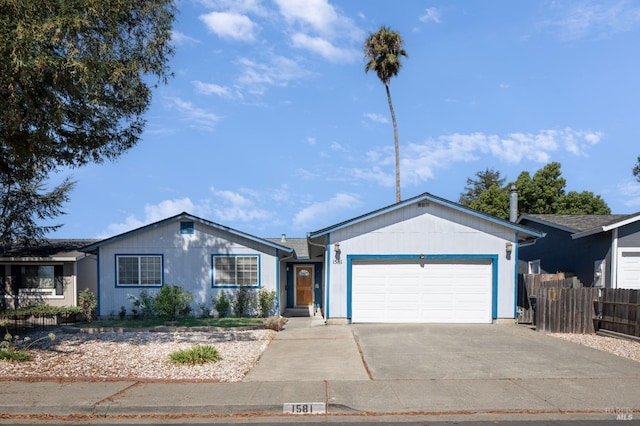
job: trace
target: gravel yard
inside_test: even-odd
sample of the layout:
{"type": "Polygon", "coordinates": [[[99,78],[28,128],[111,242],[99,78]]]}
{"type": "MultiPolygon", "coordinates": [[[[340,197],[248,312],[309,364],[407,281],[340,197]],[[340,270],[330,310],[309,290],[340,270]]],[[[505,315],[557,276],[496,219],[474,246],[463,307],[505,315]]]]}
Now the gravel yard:
{"type": "Polygon", "coordinates": [[[103,380],[162,380],[215,381],[234,382],[241,381],[250,368],[255,364],[277,332],[270,330],[261,329],[244,331],[186,332],[152,332],[140,331],[132,332],[76,333],[55,332],[56,340],[43,342],[42,347],[30,349],[34,359],[30,362],[14,362],[0,361],[0,378],[62,379],[77,378],[103,380]],[[166,361],[170,353],[182,349],[188,349],[198,344],[214,346],[222,356],[219,362],[193,366],[172,364],[166,361]]]}
{"type": "Polygon", "coordinates": [[[640,342],[629,340],[591,334],[576,334],[554,333],[549,333],[548,335],[596,349],[604,351],[640,362],[640,342]]]}

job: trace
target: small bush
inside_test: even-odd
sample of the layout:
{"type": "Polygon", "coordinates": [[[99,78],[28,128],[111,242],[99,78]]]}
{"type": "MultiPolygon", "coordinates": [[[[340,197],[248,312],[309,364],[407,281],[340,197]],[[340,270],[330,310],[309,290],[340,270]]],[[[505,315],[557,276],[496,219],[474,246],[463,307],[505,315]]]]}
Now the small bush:
{"type": "Polygon", "coordinates": [[[261,317],[266,318],[273,314],[275,310],[276,291],[272,290],[261,288],[258,292],[259,313],[261,317]]]}
{"type": "Polygon", "coordinates": [[[132,311],[134,317],[141,318],[149,318],[155,316],[154,307],[154,295],[149,294],[147,290],[142,290],[138,296],[132,295],[128,295],[128,297],[131,302],[133,306],[132,311]]]}
{"type": "Polygon", "coordinates": [[[126,308],[123,306],[122,305],[118,314],[120,320],[124,320],[126,316],[126,308]]]}
{"type": "Polygon", "coordinates": [[[189,349],[181,350],[171,353],[168,358],[168,362],[179,364],[186,364],[190,365],[203,364],[210,362],[218,362],[221,358],[219,352],[213,346],[207,345],[197,345],[189,349]]]}
{"type": "Polygon", "coordinates": [[[55,334],[49,333],[48,335],[32,341],[28,336],[22,339],[18,335],[14,336],[7,332],[4,337],[4,340],[0,344],[0,360],[23,361],[31,361],[33,356],[27,351],[35,344],[46,339],[50,339],[52,342],[55,338],[55,334]]]}
{"type": "Polygon", "coordinates": [[[81,310],[81,314],[84,320],[85,321],[90,322],[94,319],[97,308],[97,298],[95,294],[88,289],[86,289],[78,293],[78,303],[81,310]]]}
{"type": "Polygon", "coordinates": [[[231,305],[231,299],[224,290],[221,290],[218,297],[213,299],[213,303],[214,307],[218,314],[218,318],[224,318],[228,317],[231,305]]]}
{"type": "Polygon", "coordinates": [[[155,312],[160,316],[170,321],[174,321],[180,316],[186,316],[191,312],[191,308],[190,304],[193,302],[194,298],[191,292],[185,291],[182,287],[173,285],[165,285],[160,290],[156,297],[153,300],[153,307],[155,312]]]}
{"type": "Polygon", "coordinates": [[[277,331],[279,331],[283,330],[286,323],[288,321],[287,318],[280,316],[272,316],[265,319],[264,324],[265,328],[277,331]]]}
{"type": "Polygon", "coordinates": [[[233,309],[235,317],[240,317],[251,316],[254,310],[256,303],[256,295],[255,291],[251,288],[247,286],[240,286],[236,293],[234,302],[233,303],[233,309]]]}

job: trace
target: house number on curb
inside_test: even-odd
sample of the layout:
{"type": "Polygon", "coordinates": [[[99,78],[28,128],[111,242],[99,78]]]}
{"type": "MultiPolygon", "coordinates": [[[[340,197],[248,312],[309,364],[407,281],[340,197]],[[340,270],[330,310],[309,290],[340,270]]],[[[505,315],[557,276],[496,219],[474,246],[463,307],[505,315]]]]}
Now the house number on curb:
{"type": "Polygon", "coordinates": [[[326,404],[317,402],[315,403],[283,403],[283,414],[307,415],[316,414],[326,414],[326,404]]]}

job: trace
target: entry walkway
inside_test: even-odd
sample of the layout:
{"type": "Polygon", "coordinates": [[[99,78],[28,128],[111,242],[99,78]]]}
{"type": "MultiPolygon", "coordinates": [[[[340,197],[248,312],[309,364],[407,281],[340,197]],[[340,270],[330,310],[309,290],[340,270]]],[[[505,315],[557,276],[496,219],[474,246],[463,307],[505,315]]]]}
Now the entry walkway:
{"type": "Polygon", "coordinates": [[[247,375],[243,381],[247,382],[296,381],[351,380],[370,380],[353,336],[351,327],[338,325],[325,325],[321,316],[313,317],[295,317],[289,318],[284,330],[278,333],[258,362],[247,375]]]}

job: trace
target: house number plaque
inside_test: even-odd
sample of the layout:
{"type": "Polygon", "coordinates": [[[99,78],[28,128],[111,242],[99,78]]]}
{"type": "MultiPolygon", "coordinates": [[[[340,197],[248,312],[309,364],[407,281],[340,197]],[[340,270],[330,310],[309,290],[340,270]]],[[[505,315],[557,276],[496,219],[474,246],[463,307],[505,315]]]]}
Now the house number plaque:
{"type": "Polygon", "coordinates": [[[283,404],[283,414],[305,415],[322,414],[326,413],[326,403],[314,402],[316,403],[287,403],[283,404]]]}

